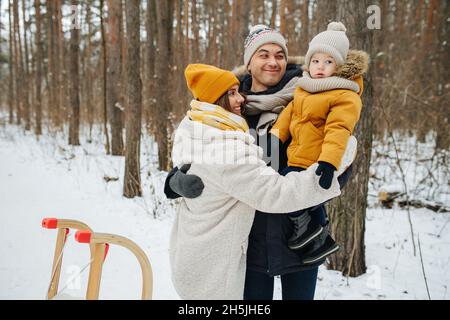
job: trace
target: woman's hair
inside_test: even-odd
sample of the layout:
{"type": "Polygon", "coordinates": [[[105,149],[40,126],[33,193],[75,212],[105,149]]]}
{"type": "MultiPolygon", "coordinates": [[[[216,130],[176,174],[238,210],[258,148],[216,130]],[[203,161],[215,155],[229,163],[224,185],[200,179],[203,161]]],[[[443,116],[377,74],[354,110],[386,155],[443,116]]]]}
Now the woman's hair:
{"type": "MultiPolygon", "coordinates": [[[[228,89],[218,100],[214,102],[215,105],[219,105],[220,106],[226,110],[230,112],[233,112],[230,105],[229,100],[228,93],[228,89]]],[[[243,111],[245,110],[244,106],[247,102],[247,99],[245,94],[241,93],[239,94],[244,98],[244,102],[241,105],[241,113],[243,116],[245,112],[243,111]]]]}

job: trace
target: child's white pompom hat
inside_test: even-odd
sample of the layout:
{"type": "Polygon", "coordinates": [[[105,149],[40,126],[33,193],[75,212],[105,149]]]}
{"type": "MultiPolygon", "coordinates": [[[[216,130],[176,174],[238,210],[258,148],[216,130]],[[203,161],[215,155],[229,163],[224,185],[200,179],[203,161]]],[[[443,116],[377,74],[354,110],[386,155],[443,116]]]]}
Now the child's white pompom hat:
{"type": "Polygon", "coordinates": [[[320,33],[313,38],[309,44],[309,48],[305,57],[305,66],[309,67],[311,57],[314,53],[318,52],[325,53],[331,55],[335,59],[337,66],[344,64],[349,50],[349,41],[346,35],[346,27],[340,22],[332,22],[328,24],[326,31],[320,33]]]}

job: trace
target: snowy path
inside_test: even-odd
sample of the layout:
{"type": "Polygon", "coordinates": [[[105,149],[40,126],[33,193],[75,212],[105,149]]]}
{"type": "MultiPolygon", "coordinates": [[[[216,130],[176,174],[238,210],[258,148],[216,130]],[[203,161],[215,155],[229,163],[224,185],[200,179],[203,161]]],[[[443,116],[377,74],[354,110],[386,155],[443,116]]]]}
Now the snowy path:
{"type": "MultiPolygon", "coordinates": [[[[42,217],[56,217],[80,220],[88,224],[94,231],[118,234],[129,238],[137,243],[146,253],[152,264],[154,275],[154,298],[159,299],[177,299],[177,295],[172,286],[169,275],[168,245],[170,226],[172,221],[169,215],[157,220],[146,212],[144,201],[153,200],[148,198],[132,200],[121,197],[121,181],[106,183],[103,179],[103,173],[122,177],[123,158],[115,157],[98,157],[94,155],[85,156],[83,151],[72,160],[59,160],[66,157],[66,153],[59,154],[58,148],[46,142],[36,143],[33,137],[1,136],[0,143],[0,183],[1,211],[0,252],[2,259],[0,270],[0,298],[7,299],[15,298],[36,299],[44,298],[48,284],[56,235],[56,231],[40,228],[42,217]]],[[[140,297],[141,283],[140,267],[134,256],[124,249],[112,246],[104,266],[100,294],[100,298],[136,299],[140,297]]],[[[88,262],[88,247],[75,242],[72,233],[66,246],[60,288],[88,262]]],[[[74,296],[82,296],[86,288],[88,268],[78,280],[64,292],[74,296]]]]}
{"type": "MultiPolygon", "coordinates": [[[[47,137],[38,142],[35,137],[9,126],[0,130],[0,299],[43,299],[48,285],[56,231],[42,229],[40,225],[43,217],[57,217],[82,220],[99,232],[116,233],[134,240],[146,253],[152,264],[154,275],[154,299],[179,299],[170,280],[168,252],[169,237],[173,214],[173,206],[161,195],[162,183],[166,174],[157,171],[145,153],[148,149],[144,142],[142,162],[143,170],[144,198],[130,200],[122,197],[123,157],[103,156],[101,146],[83,144],[83,147],[70,148],[61,140],[47,137]],[[119,177],[119,181],[106,183],[103,179],[104,175],[119,177]],[[156,195],[149,190],[155,183],[156,195]],[[154,209],[158,214],[158,218],[153,217],[154,209]]],[[[367,274],[357,278],[344,278],[340,273],[320,268],[316,299],[426,299],[427,295],[418,252],[416,258],[412,254],[411,239],[406,211],[394,210],[370,209],[367,214],[366,229],[366,261],[369,268],[367,274]]],[[[433,299],[450,299],[446,289],[450,286],[450,214],[437,214],[427,210],[412,210],[416,237],[419,233],[430,293],[433,299]]],[[[104,266],[100,294],[102,299],[136,299],[140,298],[141,282],[140,269],[135,258],[124,249],[112,247],[104,266]]],[[[60,288],[88,262],[88,248],[74,242],[72,233],[66,246],[60,288]]],[[[87,270],[64,291],[73,296],[83,296],[86,288],[87,270]]],[[[280,299],[280,285],[277,280],[275,298],[280,299]]]]}

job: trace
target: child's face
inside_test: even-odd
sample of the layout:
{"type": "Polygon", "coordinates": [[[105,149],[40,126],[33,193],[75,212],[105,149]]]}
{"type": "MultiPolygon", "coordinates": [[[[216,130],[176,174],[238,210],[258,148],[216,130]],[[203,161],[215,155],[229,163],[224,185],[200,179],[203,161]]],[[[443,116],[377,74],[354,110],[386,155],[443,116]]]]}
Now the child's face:
{"type": "Polygon", "coordinates": [[[241,106],[242,104],[245,100],[243,96],[239,94],[239,85],[235,85],[230,88],[229,89],[227,93],[228,95],[229,103],[231,108],[231,112],[232,112],[238,115],[241,115],[241,106]]]}
{"type": "Polygon", "coordinates": [[[337,66],[335,61],[333,57],[327,54],[323,53],[315,53],[311,58],[309,67],[309,71],[312,78],[326,78],[331,76],[336,73],[337,66]]]}

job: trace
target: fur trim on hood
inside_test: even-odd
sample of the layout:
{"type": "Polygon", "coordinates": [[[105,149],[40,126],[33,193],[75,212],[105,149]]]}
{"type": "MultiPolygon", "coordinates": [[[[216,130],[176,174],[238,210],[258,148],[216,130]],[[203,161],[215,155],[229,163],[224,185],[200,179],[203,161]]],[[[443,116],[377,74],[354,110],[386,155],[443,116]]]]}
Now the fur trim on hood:
{"type": "MultiPolygon", "coordinates": [[[[349,50],[346,60],[344,64],[338,67],[335,76],[346,79],[353,80],[363,75],[367,72],[369,64],[369,55],[365,51],[357,50],[349,50]]],[[[308,71],[308,69],[305,65],[301,68],[305,71],[308,71]]]]}
{"type": "Polygon", "coordinates": [[[353,80],[363,75],[367,72],[369,64],[369,55],[365,51],[355,50],[350,50],[347,56],[345,63],[339,67],[337,71],[336,76],[346,79],[353,80]]]}
{"type": "MultiPolygon", "coordinates": [[[[305,58],[304,60],[304,56],[289,56],[287,62],[287,64],[292,64],[303,65],[305,58]]],[[[247,74],[248,74],[248,72],[244,64],[233,69],[232,72],[239,78],[247,74]]]]}

